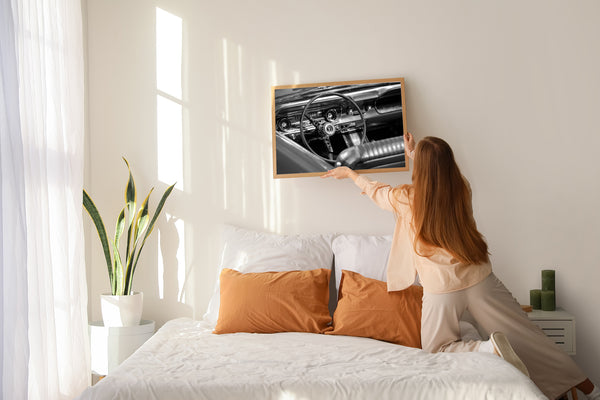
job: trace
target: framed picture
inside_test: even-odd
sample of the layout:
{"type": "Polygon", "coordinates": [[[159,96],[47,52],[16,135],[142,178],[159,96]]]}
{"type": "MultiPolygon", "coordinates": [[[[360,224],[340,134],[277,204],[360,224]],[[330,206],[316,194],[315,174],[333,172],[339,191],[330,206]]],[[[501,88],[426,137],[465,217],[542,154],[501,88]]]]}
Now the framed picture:
{"type": "Polygon", "coordinates": [[[408,170],[404,149],[404,137],[406,129],[404,78],[321,83],[272,87],[273,159],[274,178],[317,176],[337,166],[347,166],[358,172],[387,172],[408,170]]]}

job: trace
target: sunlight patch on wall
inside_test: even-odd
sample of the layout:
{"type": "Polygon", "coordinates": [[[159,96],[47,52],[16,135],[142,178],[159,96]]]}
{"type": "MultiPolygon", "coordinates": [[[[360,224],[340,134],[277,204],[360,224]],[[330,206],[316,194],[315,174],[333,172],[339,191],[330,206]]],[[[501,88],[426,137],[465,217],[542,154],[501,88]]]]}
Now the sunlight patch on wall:
{"type": "Polygon", "coordinates": [[[223,70],[224,100],[222,116],[223,121],[222,130],[222,156],[223,180],[223,196],[224,208],[226,211],[229,207],[228,202],[228,186],[227,153],[227,147],[229,140],[229,128],[228,124],[229,120],[229,92],[228,69],[228,48],[227,39],[223,38],[222,42],[223,64],[223,70]]]}
{"type": "Polygon", "coordinates": [[[182,19],[157,7],[156,12],[156,61],[157,89],[177,99],[182,100],[182,77],[181,72],[182,68],[182,19]]]}
{"type": "Polygon", "coordinates": [[[229,127],[225,124],[223,124],[222,129],[222,140],[221,149],[222,153],[221,156],[223,183],[223,207],[225,211],[229,208],[228,203],[228,180],[227,157],[227,145],[229,141],[229,127]]]}
{"type": "Polygon", "coordinates": [[[240,98],[243,98],[244,95],[243,88],[245,86],[240,83],[244,81],[242,80],[243,72],[243,64],[242,49],[241,45],[238,45],[237,49],[238,63],[238,81],[240,84],[238,85],[240,98]]]}
{"type": "MultiPolygon", "coordinates": [[[[181,191],[185,190],[183,169],[184,165],[183,144],[184,130],[183,119],[184,111],[182,71],[183,67],[183,19],[157,7],[156,12],[156,105],[157,116],[156,125],[157,172],[158,180],[168,185],[177,182],[175,189],[181,191]]],[[[158,267],[157,276],[159,298],[184,302],[183,289],[185,282],[185,221],[176,215],[165,213],[167,218],[161,225],[159,232],[158,267]],[[164,234],[164,240],[160,237],[164,234]]]]}
{"type": "Polygon", "coordinates": [[[246,158],[242,159],[241,176],[241,186],[244,190],[243,194],[241,198],[241,207],[242,217],[245,218],[247,217],[247,196],[246,194],[248,186],[247,178],[249,166],[246,158]]]}
{"type": "Polygon", "coordinates": [[[228,123],[230,118],[229,111],[229,82],[228,59],[228,44],[227,39],[224,38],[222,41],[223,53],[223,70],[224,68],[223,74],[224,80],[223,78],[224,92],[224,107],[223,120],[228,123]]]}
{"type": "Polygon", "coordinates": [[[158,179],[162,182],[169,184],[177,183],[176,188],[182,191],[184,186],[183,177],[183,169],[182,138],[183,134],[182,117],[182,106],[166,98],[159,95],[157,98],[157,139],[158,171],[158,179]]]}
{"type": "Polygon", "coordinates": [[[277,68],[276,63],[274,60],[270,60],[269,63],[269,69],[270,81],[271,85],[276,85],[278,84],[277,79],[277,68]]]}
{"type": "MultiPolygon", "coordinates": [[[[280,181],[272,179],[268,173],[264,173],[262,177],[263,219],[263,227],[270,231],[280,233],[282,229],[282,224],[280,186],[280,181]]],[[[261,162],[261,171],[269,171],[271,161],[269,157],[262,157],[261,162]]]]}
{"type": "Polygon", "coordinates": [[[184,191],[183,170],[183,133],[182,74],[182,19],[157,7],[156,12],[156,55],[157,105],[157,147],[158,179],[163,182],[169,184],[177,182],[176,188],[184,191]]]}

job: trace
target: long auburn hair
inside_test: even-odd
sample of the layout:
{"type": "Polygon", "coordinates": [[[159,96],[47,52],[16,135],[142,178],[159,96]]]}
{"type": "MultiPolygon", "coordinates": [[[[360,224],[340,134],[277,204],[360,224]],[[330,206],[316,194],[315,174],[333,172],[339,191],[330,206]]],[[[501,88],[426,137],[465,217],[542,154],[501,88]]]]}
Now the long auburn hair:
{"type": "Polygon", "coordinates": [[[415,150],[412,189],[414,195],[412,201],[413,218],[412,223],[415,230],[415,237],[414,248],[416,253],[422,256],[428,256],[433,247],[443,248],[464,265],[489,263],[488,246],[483,236],[477,229],[473,214],[470,186],[461,173],[456,163],[452,149],[444,140],[436,137],[426,137],[419,141],[415,150]]]}

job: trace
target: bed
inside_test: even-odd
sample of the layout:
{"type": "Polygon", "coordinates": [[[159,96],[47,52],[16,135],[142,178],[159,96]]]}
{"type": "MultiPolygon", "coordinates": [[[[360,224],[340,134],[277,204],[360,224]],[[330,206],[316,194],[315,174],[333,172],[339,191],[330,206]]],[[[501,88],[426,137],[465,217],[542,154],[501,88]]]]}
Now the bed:
{"type": "MultiPolygon", "coordinates": [[[[385,399],[546,399],[532,381],[498,356],[482,353],[427,353],[419,348],[418,328],[420,317],[419,296],[422,292],[418,285],[395,297],[390,297],[385,288],[385,263],[391,238],[384,236],[339,235],[276,235],[226,226],[224,230],[224,244],[218,281],[203,321],[181,318],[169,321],[150,339],[108,376],[81,394],[79,400],[106,399],[385,399]]],[[[465,335],[478,336],[476,328],[464,322],[465,335]]]]}

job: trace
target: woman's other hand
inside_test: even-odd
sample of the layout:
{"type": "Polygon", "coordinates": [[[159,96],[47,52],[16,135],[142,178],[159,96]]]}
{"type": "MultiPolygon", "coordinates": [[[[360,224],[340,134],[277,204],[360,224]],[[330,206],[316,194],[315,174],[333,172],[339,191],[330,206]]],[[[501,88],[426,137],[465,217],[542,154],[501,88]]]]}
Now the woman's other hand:
{"type": "Polygon", "coordinates": [[[349,168],[344,166],[342,166],[330,170],[321,176],[321,178],[325,178],[332,177],[336,179],[343,179],[350,178],[355,179],[358,175],[356,172],[349,168]]]}
{"type": "Polygon", "coordinates": [[[407,132],[404,139],[405,141],[405,153],[412,159],[414,159],[414,153],[416,146],[416,142],[413,136],[410,132],[407,132]]]}

